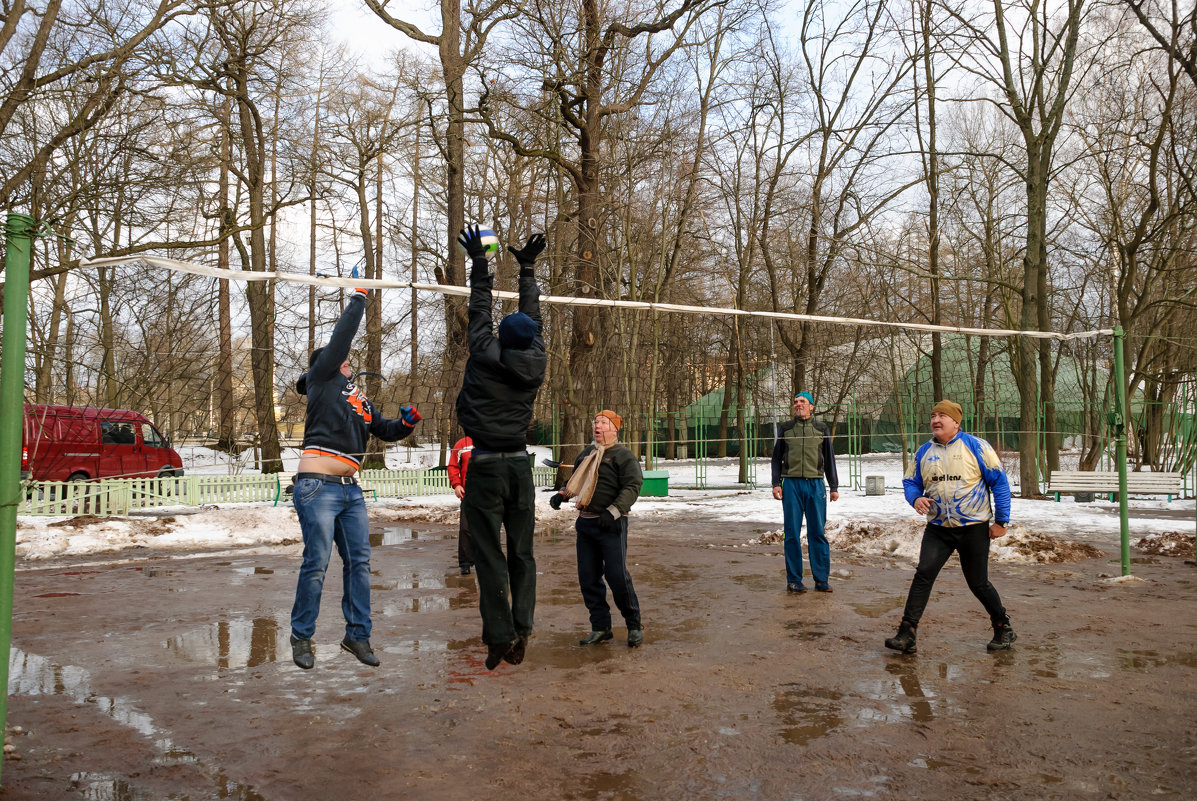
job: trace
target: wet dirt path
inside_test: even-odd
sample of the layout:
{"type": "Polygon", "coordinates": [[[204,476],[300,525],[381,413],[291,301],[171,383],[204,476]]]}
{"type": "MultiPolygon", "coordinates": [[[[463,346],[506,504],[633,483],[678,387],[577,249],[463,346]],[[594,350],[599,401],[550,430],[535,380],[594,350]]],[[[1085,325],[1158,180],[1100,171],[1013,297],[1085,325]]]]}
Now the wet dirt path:
{"type": "Polygon", "coordinates": [[[612,642],[585,649],[575,643],[590,626],[577,589],[571,532],[538,531],[538,627],[523,666],[484,670],[474,578],[456,576],[456,530],[443,525],[375,525],[373,642],[383,667],[366,669],[336,647],[342,633],[339,570],[331,569],[316,637],[317,668],[303,672],[290,663],[288,616],[299,559],[294,546],[263,555],[207,556],[20,564],[17,573],[9,722],[19,760],[5,760],[0,799],[236,799],[552,799],[1091,798],[1194,797],[1197,793],[1197,622],[1193,614],[1195,569],[1174,558],[1142,559],[1134,567],[1145,582],[1103,583],[1096,575],[1117,572],[1116,555],[1063,565],[993,565],[992,575],[1020,636],[1013,652],[987,653],[988,623],[952,560],[941,577],[920,631],[919,655],[902,657],[880,647],[896,626],[912,567],[833,553],[834,594],[786,595],[779,545],[743,546],[759,527],[636,520],[630,538],[632,570],[645,618],[645,646],[629,650],[620,625],[612,642]]]}

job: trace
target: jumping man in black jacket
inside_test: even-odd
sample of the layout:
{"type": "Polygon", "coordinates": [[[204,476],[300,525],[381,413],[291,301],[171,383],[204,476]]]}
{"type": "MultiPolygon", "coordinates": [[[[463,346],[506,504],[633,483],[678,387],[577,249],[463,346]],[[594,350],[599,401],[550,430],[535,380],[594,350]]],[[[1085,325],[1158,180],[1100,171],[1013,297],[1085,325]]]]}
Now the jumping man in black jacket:
{"type": "Polygon", "coordinates": [[[536,396],[545,376],[546,356],[539,306],[539,291],[533,271],[535,259],[545,247],[544,235],[532,235],[521,250],[508,247],[519,263],[519,310],[501,320],[497,339],[492,330],[492,278],[478,226],[464,229],[458,239],[471,259],[468,335],[469,355],[456,405],[459,423],[474,443],[462,507],[473,549],[480,594],[479,603],[483,626],[482,638],[488,649],[486,668],[493,669],[502,659],[516,665],[522,661],[533,624],[536,576],[533,553],[534,489],[526,438],[536,396]],[[500,541],[500,527],[506,528],[506,557],[500,541]]]}

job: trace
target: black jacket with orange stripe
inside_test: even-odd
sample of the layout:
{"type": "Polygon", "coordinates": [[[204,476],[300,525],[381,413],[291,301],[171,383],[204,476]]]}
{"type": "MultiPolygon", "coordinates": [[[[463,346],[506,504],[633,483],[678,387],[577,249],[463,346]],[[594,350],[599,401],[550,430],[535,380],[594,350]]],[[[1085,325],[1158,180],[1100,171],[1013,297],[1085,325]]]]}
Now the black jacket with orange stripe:
{"type": "Polygon", "coordinates": [[[300,376],[296,383],[297,393],[307,396],[303,449],[304,453],[331,456],[358,469],[366,450],[366,444],[371,434],[385,441],[396,441],[407,437],[415,429],[402,421],[384,418],[361,388],[339,371],[348,355],[352,341],[365,310],[365,294],[354,292],[337,323],[328,344],[321,351],[307,373],[300,376]]]}

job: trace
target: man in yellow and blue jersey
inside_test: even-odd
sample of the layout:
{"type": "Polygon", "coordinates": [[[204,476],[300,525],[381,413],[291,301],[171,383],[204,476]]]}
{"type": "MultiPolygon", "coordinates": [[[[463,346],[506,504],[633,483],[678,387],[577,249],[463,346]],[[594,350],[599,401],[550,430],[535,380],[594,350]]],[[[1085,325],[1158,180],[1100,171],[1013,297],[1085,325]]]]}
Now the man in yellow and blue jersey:
{"type": "Polygon", "coordinates": [[[946,399],[933,407],[930,424],[933,437],[918,450],[906,472],[903,483],[906,500],[928,520],[922,539],[918,565],[912,582],[897,635],[884,641],[886,647],[906,653],[916,653],[916,631],[936,578],[953,551],[957,552],[968,587],[988,611],[995,636],[987,645],[988,650],[1009,650],[1016,637],[998,594],[988,579],[989,540],[1005,536],[1010,517],[1011,495],[1008,481],[996,451],[986,441],[960,430],[962,406],[946,399]]]}

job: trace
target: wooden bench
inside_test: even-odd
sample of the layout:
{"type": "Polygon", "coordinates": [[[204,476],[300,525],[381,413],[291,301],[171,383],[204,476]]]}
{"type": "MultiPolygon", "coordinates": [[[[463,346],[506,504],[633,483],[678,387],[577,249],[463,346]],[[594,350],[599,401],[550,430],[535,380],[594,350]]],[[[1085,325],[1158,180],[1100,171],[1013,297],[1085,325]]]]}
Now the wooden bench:
{"type": "MultiPolygon", "coordinates": [[[[1053,471],[1050,476],[1049,491],[1054,494],[1058,503],[1062,492],[1108,493],[1110,501],[1115,501],[1119,488],[1119,481],[1117,472],[1103,471],[1053,471]]],[[[1167,495],[1169,501],[1181,492],[1182,474],[1174,472],[1127,472],[1127,494],[1144,494],[1167,495]]]]}

